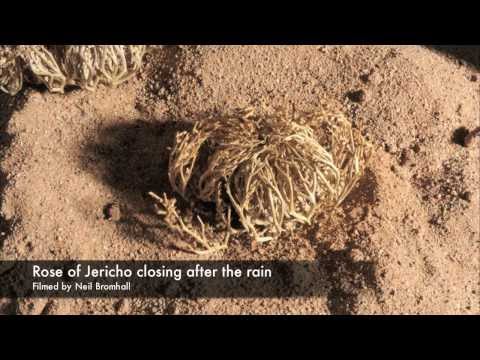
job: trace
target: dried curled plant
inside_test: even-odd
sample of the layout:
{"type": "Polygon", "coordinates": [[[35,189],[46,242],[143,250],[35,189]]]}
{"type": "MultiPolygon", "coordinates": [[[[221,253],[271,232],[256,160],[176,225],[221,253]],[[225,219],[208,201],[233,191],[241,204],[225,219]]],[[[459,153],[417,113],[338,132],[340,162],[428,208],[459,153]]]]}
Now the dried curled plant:
{"type": "MultiPolygon", "coordinates": [[[[198,201],[215,204],[216,218],[228,234],[225,239],[235,232],[247,233],[252,241],[252,246],[278,238],[284,232],[293,230],[297,225],[310,225],[318,214],[329,213],[341,204],[362,176],[371,153],[371,147],[343,115],[325,103],[321,111],[290,115],[285,111],[280,111],[271,116],[258,116],[251,110],[240,110],[230,116],[208,118],[196,123],[191,132],[179,132],[169,158],[169,180],[174,190],[186,200],[192,204],[198,201]],[[242,229],[234,230],[231,226],[231,213],[236,214],[242,229]]],[[[207,238],[202,220],[198,218],[201,228],[200,232],[195,231],[192,224],[183,223],[173,200],[150,193],[156,203],[158,213],[169,227],[194,239],[188,245],[189,250],[198,253],[213,252],[226,247],[227,243],[213,244],[207,238]]]]}
{"type": "Polygon", "coordinates": [[[0,45],[0,90],[14,96],[22,87],[24,78],[31,82],[44,84],[52,92],[63,92],[66,85],[75,85],[85,89],[93,91],[99,83],[111,86],[115,86],[130,78],[140,69],[146,49],[146,45],[64,45],[60,46],[26,45],[16,46],[0,45]]]}

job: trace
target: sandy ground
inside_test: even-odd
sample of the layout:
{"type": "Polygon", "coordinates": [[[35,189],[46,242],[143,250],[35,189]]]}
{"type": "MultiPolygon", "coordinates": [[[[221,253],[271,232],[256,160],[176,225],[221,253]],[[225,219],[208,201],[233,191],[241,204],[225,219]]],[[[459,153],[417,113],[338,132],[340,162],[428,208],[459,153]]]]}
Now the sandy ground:
{"type": "Polygon", "coordinates": [[[323,93],[340,102],[356,127],[360,128],[376,147],[366,176],[343,206],[335,226],[307,229],[251,252],[248,243],[234,241],[222,259],[296,259],[317,261],[319,268],[312,272],[312,278],[324,291],[321,297],[297,299],[212,299],[186,300],[140,299],[104,300],[68,299],[0,300],[0,311],[27,314],[367,314],[480,314],[480,299],[479,138],[467,149],[451,140],[458,128],[472,129],[480,125],[479,68],[446,57],[425,47],[351,46],[185,46],[164,48],[159,54],[147,56],[145,69],[134,79],[115,89],[102,87],[95,93],[73,90],[64,95],[49,94],[39,89],[28,89],[14,99],[0,94],[1,144],[1,215],[0,258],[8,259],[200,259],[175,248],[176,236],[159,227],[145,192],[169,191],[165,169],[173,133],[206,113],[227,111],[236,107],[253,106],[264,111],[293,102],[298,109],[314,109],[323,93]],[[121,215],[118,219],[105,220],[104,208],[113,203],[120,205],[121,215]]]}

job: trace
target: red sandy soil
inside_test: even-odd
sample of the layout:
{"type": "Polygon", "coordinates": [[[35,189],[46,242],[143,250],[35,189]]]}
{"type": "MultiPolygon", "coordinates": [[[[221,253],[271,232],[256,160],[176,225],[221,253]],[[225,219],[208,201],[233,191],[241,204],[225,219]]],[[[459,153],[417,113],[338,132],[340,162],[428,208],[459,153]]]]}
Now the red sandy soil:
{"type": "Polygon", "coordinates": [[[61,95],[29,89],[15,98],[0,95],[2,158],[0,259],[206,259],[180,251],[174,246],[179,240],[177,236],[158,226],[146,191],[168,191],[167,175],[168,149],[176,130],[206,113],[228,111],[236,107],[252,106],[265,111],[294,102],[297,109],[315,109],[320,97],[325,95],[341,103],[355,126],[364,132],[376,148],[367,174],[339,212],[337,225],[327,229],[321,224],[252,251],[246,242],[235,240],[225,254],[213,255],[208,259],[298,259],[315,261],[318,265],[308,280],[325,289],[321,297],[295,299],[210,299],[188,300],[145,299],[29,299],[0,301],[0,311],[27,314],[336,314],[480,314],[479,163],[480,138],[466,148],[451,140],[460,128],[472,129],[480,125],[479,68],[454,60],[422,46],[177,46],[164,48],[157,54],[147,56],[145,69],[136,78],[114,89],[102,87],[95,93],[77,90],[61,95]],[[110,204],[118,204],[120,211],[111,220],[105,219],[104,208],[110,204]]]}

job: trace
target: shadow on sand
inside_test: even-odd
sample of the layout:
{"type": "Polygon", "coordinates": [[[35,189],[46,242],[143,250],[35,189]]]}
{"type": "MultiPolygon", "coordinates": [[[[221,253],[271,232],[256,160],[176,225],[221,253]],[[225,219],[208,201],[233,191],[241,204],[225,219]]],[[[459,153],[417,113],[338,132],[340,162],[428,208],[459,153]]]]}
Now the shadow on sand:
{"type": "Polygon", "coordinates": [[[430,45],[426,47],[437,52],[439,52],[454,60],[458,61],[459,65],[466,65],[473,66],[476,70],[480,70],[480,46],[457,46],[435,45],[430,45]]]}
{"type": "MultiPolygon", "coordinates": [[[[27,97],[26,92],[31,90],[24,90],[13,97],[0,91],[0,163],[2,160],[6,150],[10,145],[13,139],[13,136],[7,132],[8,123],[14,112],[20,110],[25,104],[27,97]]],[[[0,216],[0,249],[1,251],[5,240],[12,231],[13,225],[12,221],[9,221],[0,216]]],[[[3,201],[3,196],[4,190],[7,185],[7,175],[0,169],[0,205],[3,201]]]]}
{"type": "MultiPolygon", "coordinates": [[[[164,236],[159,236],[157,230],[161,227],[152,212],[151,201],[147,194],[150,190],[160,194],[165,192],[168,196],[174,196],[170,186],[167,172],[170,148],[178,131],[189,129],[191,124],[181,121],[172,121],[153,123],[139,120],[131,124],[107,127],[98,134],[97,140],[87,145],[83,150],[82,158],[83,166],[98,177],[99,181],[107,185],[113,190],[124,209],[125,216],[120,226],[129,238],[152,241],[159,245],[171,248],[176,245],[162,243],[164,236]],[[151,221],[144,220],[150,217],[151,221]]],[[[354,313],[359,294],[365,288],[372,289],[376,293],[378,289],[375,276],[376,268],[375,262],[365,261],[354,261],[351,256],[351,252],[355,245],[350,243],[342,250],[333,250],[324,244],[312,240],[311,244],[316,250],[319,270],[325,280],[318,284],[318,289],[314,289],[316,294],[327,298],[327,304],[331,314],[345,314],[354,313]]],[[[373,174],[369,173],[347,200],[350,205],[360,204],[367,207],[375,201],[376,182],[373,174]]]]}

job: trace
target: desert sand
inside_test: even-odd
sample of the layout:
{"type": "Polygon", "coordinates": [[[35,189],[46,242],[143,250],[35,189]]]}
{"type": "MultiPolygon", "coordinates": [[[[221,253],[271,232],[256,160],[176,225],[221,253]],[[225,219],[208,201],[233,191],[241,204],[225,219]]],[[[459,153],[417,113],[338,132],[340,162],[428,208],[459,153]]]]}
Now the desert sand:
{"type": "Polygon", "coordinates": [[[154,260],[202,259],[309,260],[319,264],[311,276],[325,290],[320,297],[292,299],[209,299],[187,300],[145,299],[24,299],[0,301],[0,312],[30,314],[480,314],[480,186],[479,137],[466,148],[457,141],[462,128],[470,130],[480,126],[479,63],[462,62],[423,46],[167,46],[157,53],[147,55],[144,69],[133,79],[115,88],[100,87],[95,93],[73,89],[63,95],[47,93],[43,88],[28,88],[14,98],[0,94],[1,146],[1,213],[0,258],[59,260],[143,259],[154,260]],[[177,236],[158,225],[147,191],[170,191],[167,178],[168,150],[176,131],[207,113],[228,111],[238,107],[251,106],[264,111],[294,103],[297,109],[314,110],[323,95],[340,102],[346,114],[375,147],[366,175],[338,212],[338,225],[327,227],[320,224],[251,251],[248,242],[233,241],[226,253],[200,257],[176,249],[177,236]]]}

